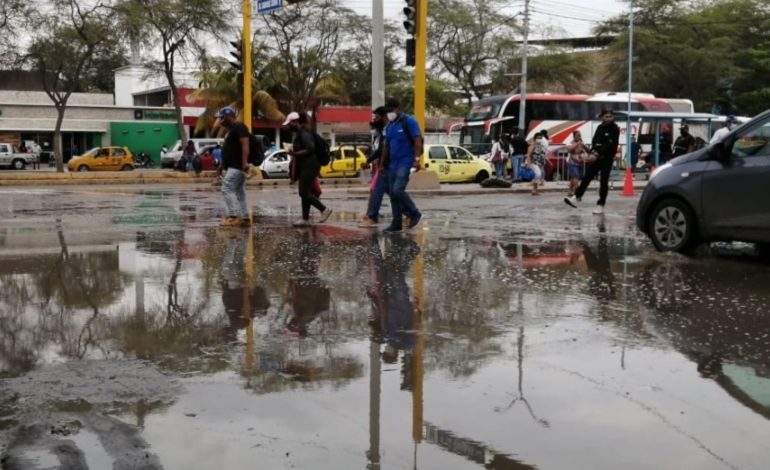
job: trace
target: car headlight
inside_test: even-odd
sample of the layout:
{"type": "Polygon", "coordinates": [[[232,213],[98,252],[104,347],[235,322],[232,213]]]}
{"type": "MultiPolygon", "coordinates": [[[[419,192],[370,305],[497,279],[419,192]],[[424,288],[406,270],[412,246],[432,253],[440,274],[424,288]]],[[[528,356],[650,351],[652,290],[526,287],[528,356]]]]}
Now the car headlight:
{"type": "Polygon", "coordinates": [[[649,181],[653,181],[651,180],[662,171],[668,168],[672,167],[672,164],[668,162],[658,167],[654,170],[650,176],[649,181]]]}

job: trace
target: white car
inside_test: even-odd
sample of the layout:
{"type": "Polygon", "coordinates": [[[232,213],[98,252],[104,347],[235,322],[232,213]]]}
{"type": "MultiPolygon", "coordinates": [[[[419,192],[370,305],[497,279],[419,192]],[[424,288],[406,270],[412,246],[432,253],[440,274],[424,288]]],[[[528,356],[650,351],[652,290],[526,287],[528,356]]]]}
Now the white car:
{"type": "Polygon", "coordinates": [[[278,150],[268,154],[260,167],[263,178],[289,178],[290,155],[284,150],[278,150]]]}
{"type": "MultiPolygon", "coordinates": [[[[178,140],[174,147],[171,150],[161,157],[161,168],[175,168],[183,153],[183,149],[182,142],[178,140]]],[[[221,145],[224,143],[224,139],[212,138],[196,138],[194,139],[190,139],[194,144],[196,153],[200,154],[203,147],[219,144],[221,145]]]]}

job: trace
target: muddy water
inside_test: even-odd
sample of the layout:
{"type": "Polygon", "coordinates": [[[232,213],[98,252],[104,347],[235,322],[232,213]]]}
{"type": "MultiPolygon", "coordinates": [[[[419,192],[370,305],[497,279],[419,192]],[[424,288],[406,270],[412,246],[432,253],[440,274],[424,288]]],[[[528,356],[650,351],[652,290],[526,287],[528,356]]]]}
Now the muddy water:
{"type": "Polygon", "coordinates": [[[638,238],[605,233],[495,230],[466,237],[438,227],[412,235],[384,237],[359,230],[342,215],[328,225],[305,230],[288,229],[285,217],[263,210],[254,230],[217,229],[209,215],[195,217],[147,198],[126,215],[117,203],[116,214],[96,223],[81,202],[62,220],[37,210],[4,228],[0,248],[0,429],[6,468],[110,468],[208,469],[213,468],[302,468],[465,469],[766,468],[770,457],[770,266],[732,253],[695,259],[656,255],[638,238]]]}

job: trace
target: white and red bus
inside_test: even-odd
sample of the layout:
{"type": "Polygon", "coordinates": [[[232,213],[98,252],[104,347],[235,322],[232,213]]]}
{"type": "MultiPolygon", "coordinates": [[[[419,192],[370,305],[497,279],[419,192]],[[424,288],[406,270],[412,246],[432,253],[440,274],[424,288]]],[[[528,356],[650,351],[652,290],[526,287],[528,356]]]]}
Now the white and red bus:
{"type": "MultiPolygon", "coordinates": [[[[551,146],[560,146],[570,142],[573,131],[580,130],[585,140],[590,141],[596,127],[601,123],[599,116],[603,109],[628,110],[628,95],[624,93],[600,93],[595,95],[532,93],[527,95],[526,104],[526,122],[524,126],[519,126],[518,120],[520,101],[519,94],[488,97],[475,102],[466,117],[461,128],[460,144],[475,154],[480,155],[489,153],[493,142],[502,133],[510,133],[515,127],[526,129],[526,138],[530,139],[536,132],[547,129],[551,146]]],[[[673,112],[669,103],[650,94],[634,93],[631,100],[632,111],[673,112]]],[[[621,129],[621,135],[625,135],[626,122],[620,119],[616,122],[621,129]]],[[[654,135],[654,129],[642,128],[643,133],[648,131],[654,135]]],[[[639,129],[634,129],[634,133],[638,134],[639,129]]]]}

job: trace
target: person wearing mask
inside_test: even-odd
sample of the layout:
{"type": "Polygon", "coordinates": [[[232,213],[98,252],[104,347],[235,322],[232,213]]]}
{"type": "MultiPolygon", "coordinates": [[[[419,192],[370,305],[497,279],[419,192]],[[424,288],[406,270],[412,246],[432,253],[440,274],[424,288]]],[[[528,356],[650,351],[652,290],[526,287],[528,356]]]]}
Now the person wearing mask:
{"type": "Polygon", "coordinates": [[[391,224],[385,229],[385,233],[397,233],[403,231],[403,214],[409,218],[409,229],[416,227],[421,221],[422,215],[409,195],[406,190],[411,170],[419,171],[422,152],[422,137],[418,122],[414,117],[401,112],[399,102],[394,98],[388,98],[385,106],[389,123],[386,128],[383,150],[383,157],[387,163],[383,166],[388,170],[389,192],[393,216],[391,224]]]}
{"type": "Polygon", "coordinates": [[[674,146],[673,157],[677,157],[694,151],[695,145],[695,140],[693,136],[689,133],[689,127],[687,124],[683,124],[680,128],[680,136],[675,140],[674,146]]]}
{"type": "Polygon", "coordinates": [[[512,148],[512,181],[520,181],[519,173],[523,161],[528,152],[528,144],[520,129],[516,128],[513,131],[513,135],[511,140],[512,148]]]}
{"type": "Polygon", "coordinates": [[[372,121],[370,122],[372,141],[371,149],[366,162],[366,168],[371,167],[373,177],[370,186],[370,194],[367,207],[367,212],[363,219],[359,222],[359,227],[366,228],[374,228],[378,225],[379,219],[379,213],[382,203],[385,194],[389,193],[388,173],[382,164],[382,154],[385,128],[388,122],[387,118],[387,114],[384,107],[379,107],[373,111],[372,121]]]}
{"type": "Polygon", "coordinates": [[[577,130],[573,132],[573,139],[567,147],[569,154],[567,161],[567,166],[569,181],[569,192],[568,196],[573,196],[583,175],[587,157],[589,152],[589,148],[583,141],[581,132],[577,130]]]}
{"type": "Polygon", "coordinates": [[[593,179],[599,174],[600,178],[600,184],[599,199],[597,203],[597,207],[594,211],[595,214],[603,214],[609,189],[609,179],[619,142],[620,130],[614,120],[614,114],[612,110],[604,110],[601,115],[602,123],[596,129],[591,145],[592,153],[596,154],[597,160],[588,167],[582,180],[574,195],[564,198],[565,203],[576,209],[585,192],[593,179]]]}
{"type": "Polygon", "coordinates": [[[725,137],[731,132],[733,125],[738,123],[736,117],[732,115],[728,115],[723,125],[723,127],[716,131],[713,135],[708,144],[714,144],[721,141],[725,137]]]}
{"type": "Polygon", "coordinates": [[[532,195],[539,195],[538,185],[544,184],[544,171],[546,151],[545,150],[547,147],[542,143],[544,138],[541,132],[535,134],[533,143],[529,147],[525,162],[526,166],[533,171],[534,175],[532,182],[533,187],[532,191],[532,195]]]}
{"type": "Polygon", "coordinates": [[[319,223],[325,222],[333,211],[325,206],[314,192],[314,183],[320,174],[320,164],[316,155],[315,134],[309,127],[309,120],[306,113],[291,112],[283,124],[289,127],[294,134],[292,149],[289,153],[294,161],[294,179],[298,181],[298,192],[301,200],[302,212],[302,218],[292,224],[297,227],[305,227],[310,226],[310,207],[314,207],[322,214],[319,223]]]}
{"type": "MultiPolygon", "coordinates": [[[[227,130],[227,134],[224,140],[222,163],[217,170],[220,175],[224,172],[222,187],[226,212],[226,216],[221,226],[234,227],[249,227],[251,223],[247,209],[245,185],[250,150],[249,137],[249,130],[243,123],[236,121],[236,111],[231,107],[227,106],[220,109],[216,116],[227,130]]],[[[188,148],[193,143],[189,142],[188,148]]]]}
{"type": "Polygon", "coordinates": [[[505,167],[506,163],[510,157],[510,149],[511,151],[509,136],[508,134],[501,134],[497,142],[493,145],[491,153],[492,156],[490,162],[493,164],[496,178],[502,179],[505,175],[505,167]]]}

